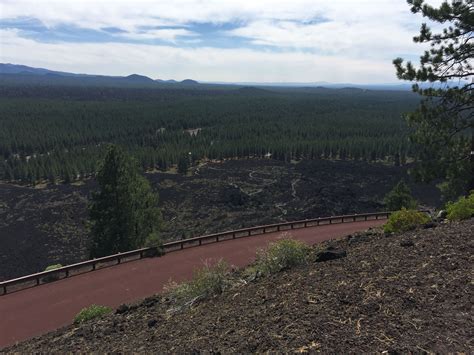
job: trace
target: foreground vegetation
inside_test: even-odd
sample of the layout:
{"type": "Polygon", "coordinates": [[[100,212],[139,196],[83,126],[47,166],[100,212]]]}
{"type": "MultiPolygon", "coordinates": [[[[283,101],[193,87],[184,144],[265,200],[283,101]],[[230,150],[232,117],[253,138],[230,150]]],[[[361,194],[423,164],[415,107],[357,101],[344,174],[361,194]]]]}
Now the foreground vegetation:
{"type": "Polygon", "coordinates": [[[474,216],[474,191],[471,191],[468,197],[461,196],[456,202],[449,202],[446,207],[447,211],[447,218],[453,221],[460,220],[464,220],[470,218],[474,216]]]}
{"type": "Polygon", "coordinates": [[[409,231],[421,226],[427,223],[431,220],[429,216],[425,213],[414,210],[409,210],[402,208],[401,210],[393,213],[389,218],[388,222],[384,227],[384,231],[387,233],[397,233],[409,231]]]}
{"type": "Polygon", "coordinates": [[[111,312],[113,310],[109,307],[104,306],[100,305],[91,305],[91,306],[84,308],[76,315],[74,319],[74,323],[77,324],[101,317],[102,316],[111,312]]]}

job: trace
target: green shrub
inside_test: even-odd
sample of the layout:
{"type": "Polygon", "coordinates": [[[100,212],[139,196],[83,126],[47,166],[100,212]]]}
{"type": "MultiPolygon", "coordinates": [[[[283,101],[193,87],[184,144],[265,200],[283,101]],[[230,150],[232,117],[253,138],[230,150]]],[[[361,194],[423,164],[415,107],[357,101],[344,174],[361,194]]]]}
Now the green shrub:
{"type": "Polygon", "coordinates": [[[255,268],[263,274],[272,274],[294,266],[305,264],[308,259],[308,255],[309,247],[304,243],[297,240],[291,239],[291,235],[287,234],[284,234],[282,239],[269,245],[267,249],[262,249],[257,252],[257,256],[255,268]]]}
{"type": "Polygon", "coordinates": [[[146,257],[153,257],[160,256],[164,254],[164,251],[162,247],[162,241],[157,232],[153,232],[147,237],[143,246],[143,247],[150,248],[152,248],[143,255],[146,257]]]}
{"type": "Polygon", "coordinates": [[[160,238],[158,233],[156,232],[151,232],[153,233],[149,234],[145,240],[144,247],[159,248],[161,247],[162,243],[161,238],[160,238]]]}
{"type": "MultiPolygon", "coordinates": [[[[48,275],[42,278],[43,282],[51,282],[59,280],[60,276],[59,273],[56,273],[48,275]]],[[[50,271],[58,269],[62,267],[64,265],[57,263],[59,264],[55,264],[47,266],[44,271],[50,271]]]]}
{"type": "Polygon", "coordinates": [[[416,200],[412,197],[410,188],[408,186],[402,179],[389,193],[385,196],[384,201],[389,211],[397,211],[403,208],[410,209],[416,209],[418,204],[416,200]]]}
{"type": "Polygon", "coordinates": [[[396,232],[394,233],[404,232],[415,229],[419,226],[429,222],[431,218],[424,213],[414,210],[408,210],[402,207],[402,209],[391,214],[387,223],[384,227],[384,232],[389,233],[396,232]]]}
{"type": "Polygon", "coordinates": [[[74,323],[77,324],[93,319],[100,317],[111,312],[113,310],[109,307],[94,304],[90,306],[85,308],[84,308],[76,315],[74,319],[74,323]]]}
{"type": "Polygon", "coordinates": [[[467,219],[474,216],[474,189],[467,198],[463,196],[463,197],[459,198],[455,203],[451,202],[446,205],[447,215],[448,220],[462,220],[467,219]]]}
{"type": "Polygon", "coordinates": [[[225,285],[230,268],[224,260],[220,260],[214,265],[207,263],[202,268],[195,271],[193,278],[189,281],[178,284],[174,282],[169,282],[164,288],[165,294],[179,304],[185,304],[197,298],[205,298],[222,292],[225,285]]]}
{"type": "Polygon", "coordinates": [[[63,265],[59,263],[57,264],[55,264],[47,266],[44,271],[49,271],[57,269],[63,267],[63,265]]]}

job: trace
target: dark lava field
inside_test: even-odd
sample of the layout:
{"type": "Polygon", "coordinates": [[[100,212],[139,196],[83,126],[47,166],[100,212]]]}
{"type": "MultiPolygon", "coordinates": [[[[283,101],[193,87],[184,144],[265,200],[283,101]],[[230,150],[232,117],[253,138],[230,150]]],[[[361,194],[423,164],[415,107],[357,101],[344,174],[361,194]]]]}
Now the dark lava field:
{"type": "MultiPolygon", "coordinates": [[[[159,194],[164,223],[162,232],[163,240],[170,240],[251,226],[292,220],[350,213],[359,213],[384,210],[383,197],[402,177],[408,179],[406,169],[380,164],[370,164],[365,162],[316,160],[288,163],[272,160],[229,160],[222,163],[206,163],[197,168],[193,168],[187,176],[169,173],[146,174],[159,194]]],[[[59,185],[36,188],[0,184],[0,281],[44,270],[46,266],[58,263],[65,265],[87,259],[89,239],[87,232],[87,202],[91,192],[96,188],[95,182],[90,180],[81,185],[59,185]]],[[[432,207],[438,205],[439,195],[434,186],[412,185],[413,193],[423,206],[432,207]]]]}

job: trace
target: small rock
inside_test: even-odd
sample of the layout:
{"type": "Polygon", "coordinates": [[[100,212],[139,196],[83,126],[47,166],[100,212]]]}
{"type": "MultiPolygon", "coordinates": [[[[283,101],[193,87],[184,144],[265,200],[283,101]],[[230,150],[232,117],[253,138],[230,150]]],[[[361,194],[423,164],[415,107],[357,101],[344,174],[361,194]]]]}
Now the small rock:
{"type": "Polygon", "coordinates": [[[436,220],[444,220],[447,216],[447,211],[445,210],[440,210],[436,216],[436,220]]]}
{"type": "Polygon", "coordinates": [[[437,227],[437,223],[433,222],[429,222],[423,225],[424,230],[425,229],[428,229],[437,227]]]}
{"type": "Polygon", "coordinates": [[[126,313],[129,309],[129,307],[127,305],[123,304],[119,306],[116,310],[116,314],[121,314],[126,313]]]}
{"type": "Polygon", "coordinates": [[[351,245],[356,244],[360,242],[364,242],[368,240],[369,240],[369,236],[364,234],[362,235],[353,236],[349,241],[349,245],[351,245]]]}
{"type": "Polygon", "coordinates": [[[315,258],[315,262],[323,262],[327,261],[334,260],[346,257],[347,255],[346,251],[341,249],[339,250],[332,249],[330,250],[326,250],[318,253],[315,258]]]}
{"type": "Polygon", "coordinates": [[[150,328],[155,326],[156,325],[158,321],[156,319],[152,319],[150,320],[149,320],[147,324],[148,324],[148,328],[149,326],[150,328]]]}
{"type": "Polygon", "coordinates": [[[404,240],[400,242],[400,246],[405,247],[410,247],[414,246],[414,242],[411,240],[404,240]]]}
{"type": "Polygon", "coordinates": [[[146,307],[150,307],[154,306],[157,302],[156,298],[152,297],[151,297],[144,299],[141,304],[141,305],[146,307]]]}

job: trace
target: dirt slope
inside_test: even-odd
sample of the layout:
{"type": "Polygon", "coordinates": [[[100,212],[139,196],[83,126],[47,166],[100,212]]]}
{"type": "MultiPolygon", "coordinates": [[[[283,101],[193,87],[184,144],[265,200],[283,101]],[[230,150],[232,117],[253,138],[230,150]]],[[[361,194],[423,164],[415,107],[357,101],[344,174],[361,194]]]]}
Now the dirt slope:
{"type": "Polygon", "coordinates": [[[347,251],[347,258],[324,262],[313,262],[308,266],[286,271],[276,275],[241,284],[210,300],[199,303],[189,310],[171,315],[166,312],[170,307],[167,300],[159,297],[148,299],[122,314],[114,314],[78,327],[71,326],[5,350],[19,352],[111,351],[142,352],[177,352],[206,351],[236,352],[293,351],[298,350],[340,353],[383,352],[461,352],[470,353],[474,351],[473,337],[474,321],[472,314],[473,295],[474,219],[469,221],[417,231],[398,236],[368,233],[322,244],[318,248],[330,245],[347,251]]]}

